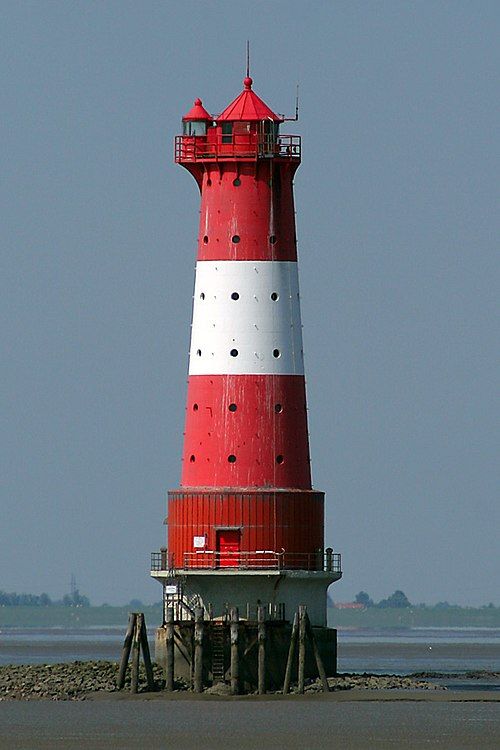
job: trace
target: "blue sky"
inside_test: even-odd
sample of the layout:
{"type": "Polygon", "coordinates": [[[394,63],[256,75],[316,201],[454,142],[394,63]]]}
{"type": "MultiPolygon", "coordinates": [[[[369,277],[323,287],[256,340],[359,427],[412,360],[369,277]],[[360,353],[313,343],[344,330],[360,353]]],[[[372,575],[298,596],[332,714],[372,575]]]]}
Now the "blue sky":
{"type": "Polygon", "coordinates": [[[2,124],[0,313],[1,317],[1,464],[0,589],[61,594],[68,590],[71,573],[94,602],[160,599],[160,587],[148,577],[149,553],[164,544],[165,491],[179,482],[185,387],[199,198],[192,178],[172,162],[172,140],[194,98],[200,95],[209,111],[218,112],[240,91],[249,37],[254,88],[273,109],[293,114],[295,85],[301,83],[301,119],[288,127],[303,136],[303,162],[295,181],[311,442],[315,486],[327,492],[327,542],[343,553],[345,575],[333,595],[346,601],[362,588],[377,600],[401,587],[412,600],[499,604],[498,415],[498,62],[499,4],[494,2],[142,2],[4,2],[1,12],[1,78],[2,124]]]}

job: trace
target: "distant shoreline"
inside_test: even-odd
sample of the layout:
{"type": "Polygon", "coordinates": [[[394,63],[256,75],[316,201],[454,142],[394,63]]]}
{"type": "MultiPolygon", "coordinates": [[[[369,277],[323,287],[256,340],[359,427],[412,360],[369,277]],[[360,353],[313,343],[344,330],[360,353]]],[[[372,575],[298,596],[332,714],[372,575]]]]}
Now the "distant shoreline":
{"type": "Polygon", "coordinates": [[[464,608],[451,606],[446,608],[427,607],[391,608],[384,608],[370,607],[360,610],[328,608],[328,626],[337,628],[380,629],[390,628],[394,629],[431,627],[438,628],[500,628],[500,607],[464,608]]]}
{"type": "MultiPolygon", "coordinates": [[[[359,610],[328,608],[328,626],[343,629],[397,629],[429,627],[433,628],[500,628],[500,608],[496,607],[467,608],[451,607],[443,609],[432,607],[414,607],[402,609],[392,608],[381,609],[373,607],[359,610]]],[[[132,608],[128,606],[117,607],[104,605],[100,606],[80,607],[53,606],[42,607],[16,606],[0,606],[0,628],[55,628],[126,627],[129,612],[132,608]]],[[[149,628],[159,627],[162,621],[162,605],[137,607],[144,613],[149,628]]]]}

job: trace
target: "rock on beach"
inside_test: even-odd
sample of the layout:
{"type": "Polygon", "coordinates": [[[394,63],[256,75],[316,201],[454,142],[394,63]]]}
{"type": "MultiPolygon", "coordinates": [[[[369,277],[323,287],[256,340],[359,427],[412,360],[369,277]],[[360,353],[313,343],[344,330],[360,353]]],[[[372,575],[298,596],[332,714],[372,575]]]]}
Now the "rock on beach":
{"type": "MultiPolygon", "coordinates": [[[[104,661],[76,661],[76,662],[42,665],[9,665],[0,667],[0,700],[35,700],[40,699],[63,700],[83,700],[91,693],[99,691],[113,692],[117,690],[116,683],[118,672],[118,663],[104,661]]],[[[144,690],[147,685],[145,672],[141,664],[139,675],[139,689],[144,690]]],[[[162,683],[162,672],[158,666],[154,664],[154,677],[159,689],[162,683]]],[[[130,666],[126,675],[125,687],[130,689],[130,666]]]]}
{"type": "MultiPolygon", "coordinates": [[[[10,665],[0,667],[0,700],[64,700],[75,701],[84,700],[95,692],[117,692],[118,663],[103,661],[76,661],[76,662],[45,665],[10,665]]],[[[344,674],[327,680],[332,691],[356,689],[377,690],[397,689],[410,690],[433,690],[442,688],[421,678],[390,675],[344,674]]],[[[209,695],[228,695],[231,689],[225,683],[206,688],[204,692],[209,695]]],[[[156,689],[161,690],[164,686],[164,680],[161,668],[154,663],[153,668],[156,689]]],[[[147,692],[147,683],[144,669],[142,664],[139,673],[139,692],[147,692]]],[[[307,682],[305,693],[319,692],[322,688],[319,680],[307,682]]],[[[130,690],[130,666],[126,672],[125,690],[130,690]]],[[[187,690],[188,686],[177,682],[177,690],[187,690]]],[[[292,687],[292,693],[297,691],[292,687]]]]}
{"type": "MultiPolygon", "coordinates": [[[[342,690],[358,689],[375,690],[442,690],[446,688],[428,681],[408,676],[386,675],[375,675],[366,673],[364,674],[344,674],[328,679],[329,686],[331,691],[342,690]]],[[[322,686],[320,680],[316,680],[310,684],[305,686],[305,692],[314,692],[322,690],[322,686]]]]}

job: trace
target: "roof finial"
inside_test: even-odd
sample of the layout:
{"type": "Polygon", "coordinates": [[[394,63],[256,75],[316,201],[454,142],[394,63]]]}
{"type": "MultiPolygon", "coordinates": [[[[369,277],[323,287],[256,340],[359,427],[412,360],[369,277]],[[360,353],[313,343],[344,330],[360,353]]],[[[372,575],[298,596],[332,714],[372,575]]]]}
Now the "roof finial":
{"type": "Polygon", "coordinates": [[[250,90],[252,86],[253,81],[249,74],[250,68],[250,43],[247,39],[246,46],[246,76],[243,81],[245,91],[246,90],[250,90]]]}

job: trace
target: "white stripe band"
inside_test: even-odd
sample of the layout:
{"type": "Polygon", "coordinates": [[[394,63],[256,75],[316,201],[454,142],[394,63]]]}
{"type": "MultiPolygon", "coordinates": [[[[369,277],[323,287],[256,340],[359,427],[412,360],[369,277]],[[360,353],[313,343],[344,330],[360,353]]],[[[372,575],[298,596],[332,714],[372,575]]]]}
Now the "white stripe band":
{"type": "Polygon", "coordinates": [[[226,374],[304,374],[297,263],[272,261],[199,261],[196,268],[189,374],[193,375],[226,374]]]}

